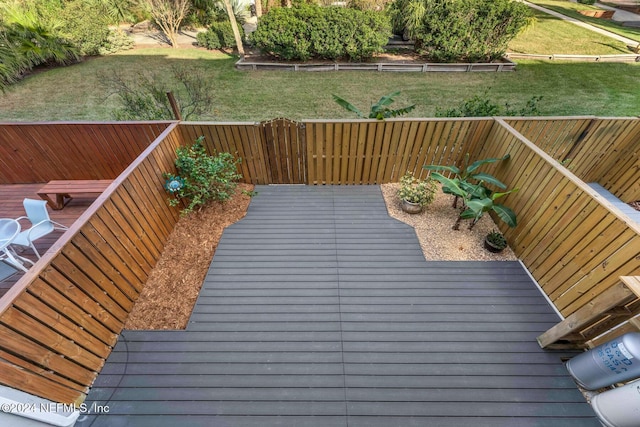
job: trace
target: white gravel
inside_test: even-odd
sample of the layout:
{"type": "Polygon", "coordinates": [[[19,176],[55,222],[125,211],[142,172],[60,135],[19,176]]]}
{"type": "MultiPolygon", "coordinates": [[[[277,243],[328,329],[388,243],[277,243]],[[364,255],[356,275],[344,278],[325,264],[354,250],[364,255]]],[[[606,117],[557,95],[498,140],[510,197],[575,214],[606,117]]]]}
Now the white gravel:
{"type": "Polygon", "coordinates": [[[472,230],[468,230],[469,221],[463,221],[458,231],[452,229],[459,211],[452,207],[453,197],[442,193],[439,185],[435,200],[419,214],[408,214],[402,211],[399,198],[397,197],[398,183],[380,185],[387,207],[390,216],[410,225],[415,229],[426,260],[477,260],[481,261],[502,260],[517,260],[516,256],[509,247],[497,254],[490,252],[484,248],[483,243],[485,237],[490,231],[498,229],[491,217],[486,213],[472,230]]]}

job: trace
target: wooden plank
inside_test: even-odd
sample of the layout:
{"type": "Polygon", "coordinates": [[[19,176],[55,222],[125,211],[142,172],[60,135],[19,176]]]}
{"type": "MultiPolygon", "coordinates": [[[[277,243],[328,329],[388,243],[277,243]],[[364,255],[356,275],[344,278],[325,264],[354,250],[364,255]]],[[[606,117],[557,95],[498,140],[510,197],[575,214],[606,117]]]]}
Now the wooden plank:
{"type": "Polygon", "coordinates": [[[581,330],[586,326],[598,319],[602,314],[615,307],[620,305],[624,305],[632,299],[640,297],[640,293],[637,295],[628,288],[622,283],[620,283],[590,301],[564,320],[543,334],[539,336],[537,340],[542,348],[546,348],[558,341],[562,340],[568,335],[581,330]]]}
{"type": "Polygon", "coordinates": [[[27,316],[21,314],[16,310],[11,310],[2,315],[3,325],[0,329],[0,335],[4,340],[3,348],[9,351],[23,356],[36,363],[78,383],[86,386],[90,385],[94,378],[94,370],[99,370],[103,362],[99,359],[85,351],[79,350],[71,341],[58,339],[52,334],[44,334],[42,328],[38,328],[35,321],[30,321],[27,316]],[[13,331],[5,325],[15,320],[24,320],[26,324],[20,324],[22,331],[13,331]],[[33,331],[27,332],[31,335],[28,339],[24,334],[26,328],[37,326],[33,331]],[[50,349],[45,346],[50,346],[50,349]]]}

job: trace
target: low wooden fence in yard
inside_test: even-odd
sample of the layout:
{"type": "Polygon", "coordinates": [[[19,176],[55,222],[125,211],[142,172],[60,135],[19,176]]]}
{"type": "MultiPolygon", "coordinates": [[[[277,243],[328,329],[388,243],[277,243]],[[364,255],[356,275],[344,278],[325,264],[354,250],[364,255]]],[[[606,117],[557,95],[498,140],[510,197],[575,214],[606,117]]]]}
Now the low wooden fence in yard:
{"type": "MultiPolygon", "coordinates": [[[[35,182],[58,179],[68,166],[74,178],[111,178],[116,180],[0,302],[0,383],[59,402],[82,402],[90,385],[101,368],[180,214],[168,205],[161,173],[174,170],[175,149],[203,135],[209,151],[228,151],[242,157],[241,172],[246,182],[258,184],[364,185],[398,181],[407,170],[426,178],[425,164],[461,164],[467,152],[474,159],[512,155],[508,161],[487,166],[486,170],[519,191],[506,197],[504,202],[518,213],[519,225],[511,230],[499,224],[513,249],[564,317],[590,304],[596,296],[619,283],[621,276],[640,276],[640,229],[582,181],[596,180],[624,200],[638,198],[640,120],[632,118],[610,119],[577,117],[569,118],[495,118],[359,120],[309,120],[297,123],[283,118],[261,123],[211,123],[61,124],[0,125],[0,153],[3,164],[11,164],[10,156],[18,150],[20,163],[39,158],[48,174],[0,175],[0,183],[35,182]],[[69,155],[81,150],[82,156],[55,166],[48,169],[49,153],[62,148],[70,137],[74,141],[69,155]],[[127,164],[119,174],[115,165],[106,168],[113,155],[127,164]],[[47,134],[60,135],[51,149],[45,143],[47,134]],[[570,157],[569,170],[560,163],[570,157]],[[110,176],[96,176],[97,169],[110,176]],[[119,129],[112,134],[104,129],[119,129]]],[[[628,318],[638,313],[637,302],[626,305],[628,318]]]]}

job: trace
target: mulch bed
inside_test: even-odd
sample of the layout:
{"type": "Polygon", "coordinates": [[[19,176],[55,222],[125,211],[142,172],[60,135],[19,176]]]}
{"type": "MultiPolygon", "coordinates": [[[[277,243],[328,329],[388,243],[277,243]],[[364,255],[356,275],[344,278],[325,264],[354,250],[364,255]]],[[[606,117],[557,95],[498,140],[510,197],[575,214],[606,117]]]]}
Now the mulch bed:
{"type": "Polygon", "coordinates": [[[224,228],[236,222],[245,216],[251,198],[242,191],[253,191],[253,185],[239,183],[236,195],[230,200],[224,203],[211,203],[201,210],[181,218],[170,235],[159,260],[151,272],[147,282],[125,324],[126,329],[185,329],[224,228]]]}

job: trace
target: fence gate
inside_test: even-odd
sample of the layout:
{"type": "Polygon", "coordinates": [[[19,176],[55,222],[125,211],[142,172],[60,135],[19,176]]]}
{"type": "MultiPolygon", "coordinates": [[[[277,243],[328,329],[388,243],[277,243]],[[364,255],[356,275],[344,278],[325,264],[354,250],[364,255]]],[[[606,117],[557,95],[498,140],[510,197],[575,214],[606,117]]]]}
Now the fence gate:
{"type": "Polygon", "coordinates": [[[306,144],[305,140],[304,125],[298,123],[284,118],[280,118],[260,123],[263,130],[263,145],[269,178],[269,182],[273,184],[307,184],[306,144]]]}

